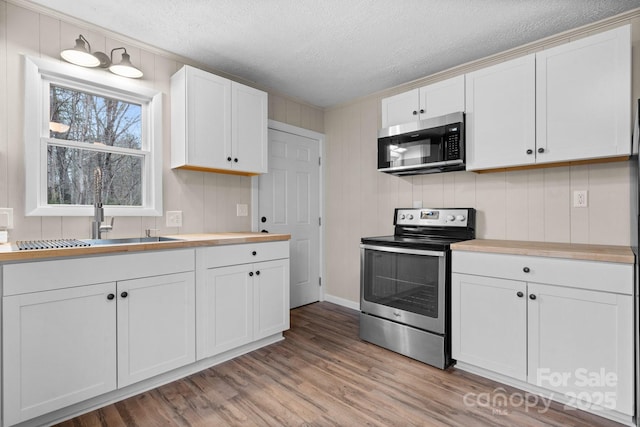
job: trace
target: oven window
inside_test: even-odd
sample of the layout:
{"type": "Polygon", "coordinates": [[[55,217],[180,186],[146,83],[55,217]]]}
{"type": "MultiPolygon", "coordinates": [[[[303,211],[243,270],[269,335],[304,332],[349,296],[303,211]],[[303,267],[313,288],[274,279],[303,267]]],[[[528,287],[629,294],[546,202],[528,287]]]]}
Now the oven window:
{"type": "Polygon", "coordinates": [[[369,249],[365,250],[363,292],[364,299],[367,301],[434,318],[438,318],[438,301],[439,257],[422,255],[384,252],[369,249]]]}

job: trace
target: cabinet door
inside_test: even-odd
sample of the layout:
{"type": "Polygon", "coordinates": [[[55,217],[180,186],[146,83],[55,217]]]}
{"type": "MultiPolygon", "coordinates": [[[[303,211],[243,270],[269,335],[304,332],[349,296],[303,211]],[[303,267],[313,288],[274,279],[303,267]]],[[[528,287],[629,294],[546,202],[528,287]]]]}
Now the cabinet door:
{"type": "Polygon", "coordinates": [[[4,425],[11,425],[67,406],[116,389],[116,298],[108,299],[109,294],[115,294],[115,283],[101,284],[3,297],[3,324],[12,326],[3,328],[3,367],[4,425]]]}
{"type": "Polygon", "coordinates": [[[289,329],[289,259],[280,260],[258,263],[254,264],[255,273],[254,286],[254,305],[255,309],[254,318],[254,339],[259,339],[289,329]]]}
{"type": "Polygon", "coordinates": [[[240,346],[253,341],[253,277],[248,274],[253,272],[251,265],[240,265],[235,266],[207,269],[203,281],[198,283],[198,359],[211,356],[240,346]]]}
{"type": "Polygon", "coordinates": [[[522,282],[481,276],[476,276],[454,273],[452,277],[452,355],[455,359],[517,379],[526,380],[527,368],[527,342],[526,331],[527,325],[526,284],[522,282]]]}
{"type": "Polygon", "coordinates": [[[613,156],[629,155],[631,147],[631,55],[630,26],[619,28],[536,53],[537,99],[537,147],[546,150],[536,158],[539,163],[613,156]]]}
{"type": "Polygon", "coordinates": [[[187,89],[185,119],[187,123],[186,135],[187,159],[186,163],[191,166],[210,168],[230,168],[231,162],[226,159],[232,156],[231,147],[231,84],[230,80],[188,66],[187,70],[186,85],[187,89]]]}
{"type": "Polygon", "coordinates": [[[394,96],[382,99],[381,103],[382,113],[382,128],[388,127],[411,122],[419,120],[419,89],[415,89],[394,96]]]}
{"type": "Polygon", "coordinates": [[[472,170],[495,168],[531,164],[535,162],[535,56],[532,54],[527,56],[482,69],[466,75],[466,115],[467,169],[472,170]]]}
{"type": "Polygon", "coordinates": [[[432,84],[419,89],[420,101],[420,111],[425,111],[419,115],[420,120],[444,115],[457,112],[465,111],[465,76],[461,75],[456,77],[432,84]]]}
{"type": "Polygon", "coordinates": [[[185,365],[195,361],[195,288],[193,271],[117,282],[118,318],[118,387],[122,387],[185,365]]]}
{"type": "Polygon", "coordinates": [[[530,298],[528,308],[528,332],[529,340],[528,361],[528,382],[550,390],[568,394],[571,399],[580,398],[577,406],[597,404],[629,415],[633,415],[633,296],[529,283],[528,288],[530,298]]]}
{"type": "Polygon", "coordinates": [[[268,129],[267,120],[268,97],[267,93],[232,81],[232,154],[233,160],[232,169],[239,171],[253,173],[268,173],[267,162],[268,157],[267,146],[267,133],[268,129]]]}

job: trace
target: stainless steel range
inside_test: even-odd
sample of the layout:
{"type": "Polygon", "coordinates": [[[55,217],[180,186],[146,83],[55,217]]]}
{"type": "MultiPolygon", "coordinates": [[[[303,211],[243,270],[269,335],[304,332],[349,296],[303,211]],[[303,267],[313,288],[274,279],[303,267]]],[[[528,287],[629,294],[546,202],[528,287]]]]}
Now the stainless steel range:
{"type": "Polygon", "coordinates": [[[360,337],[365,340],[437,367],[444,369],[452,363],[450,348],[450,289],[451,285],[450,258],[450,244],[475,238],[475,208],[434,209],[423,208],[419,209],[396,209],[394,217],[395,233],[391,236],[361,238],[361,294],[360,337]]]}

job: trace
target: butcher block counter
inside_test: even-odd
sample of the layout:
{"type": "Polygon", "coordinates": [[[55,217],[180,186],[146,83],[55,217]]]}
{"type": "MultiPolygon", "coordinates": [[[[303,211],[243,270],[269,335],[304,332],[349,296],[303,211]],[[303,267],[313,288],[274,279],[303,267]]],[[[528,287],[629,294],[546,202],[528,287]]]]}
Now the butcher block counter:
{"type": "Polygon", "coordinates": [[[213,233],[191,234],[165,236],[177,240],[139,243],[117,244],[75,247],[71,248],[42,249],[32,250],[18,250],[17,246],[13,243],[0,244],[0,262],[24,261],[51,258],[70,257],[80,257],[88,255],[100,255],[135,252],[210,246],[231,245],[245,243],[257,243],[290,240],[290,234],[272,234],[253,232],[226,232],[224,233],[213,233]]]}
{"type": "Polygon", "coordinates": [[[451,245],[452,250],[459,251],[479,252],[516,255],[522,255],[581,260],[634,264],[634,254],[629,246],[600,245],[586,244],[558,243],[547,242],[477,239],[456,243],[451,245]]]}

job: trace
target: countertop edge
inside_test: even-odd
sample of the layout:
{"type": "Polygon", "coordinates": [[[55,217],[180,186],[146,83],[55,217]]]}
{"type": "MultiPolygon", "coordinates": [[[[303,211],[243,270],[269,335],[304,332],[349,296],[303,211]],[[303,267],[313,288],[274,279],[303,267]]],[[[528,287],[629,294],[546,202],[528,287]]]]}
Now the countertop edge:
{"type": "Polygon", "coordinates": [[[483,252],[489,253],[534,256],[558,258],[631,264],[635,264],[635,256],[630,247],[626,246],[586,244],[557,243],[553,242],[525,241],[491,240],[476,239],[452,244],[451,249],[455,251],[483,252]]]}
{"type": "Polygon", "coordinates": [[[176,241],[166,241],[147,243],[135,243],[115,245],[106,245],[86,247],[67,248],[36,250],[18,250],[10,243],[0,245],[0,263],[36,260],[42,260],[52,258],[61,258],[116,254],[163,250],[227,245],[247,243],[260,243],[291,240],[290,234],[275,234],[240,232],[236,233],[228,232],[226,233],[208,233],[181,235],[171,235],[166,237],[181,239],[176,241]]]}

